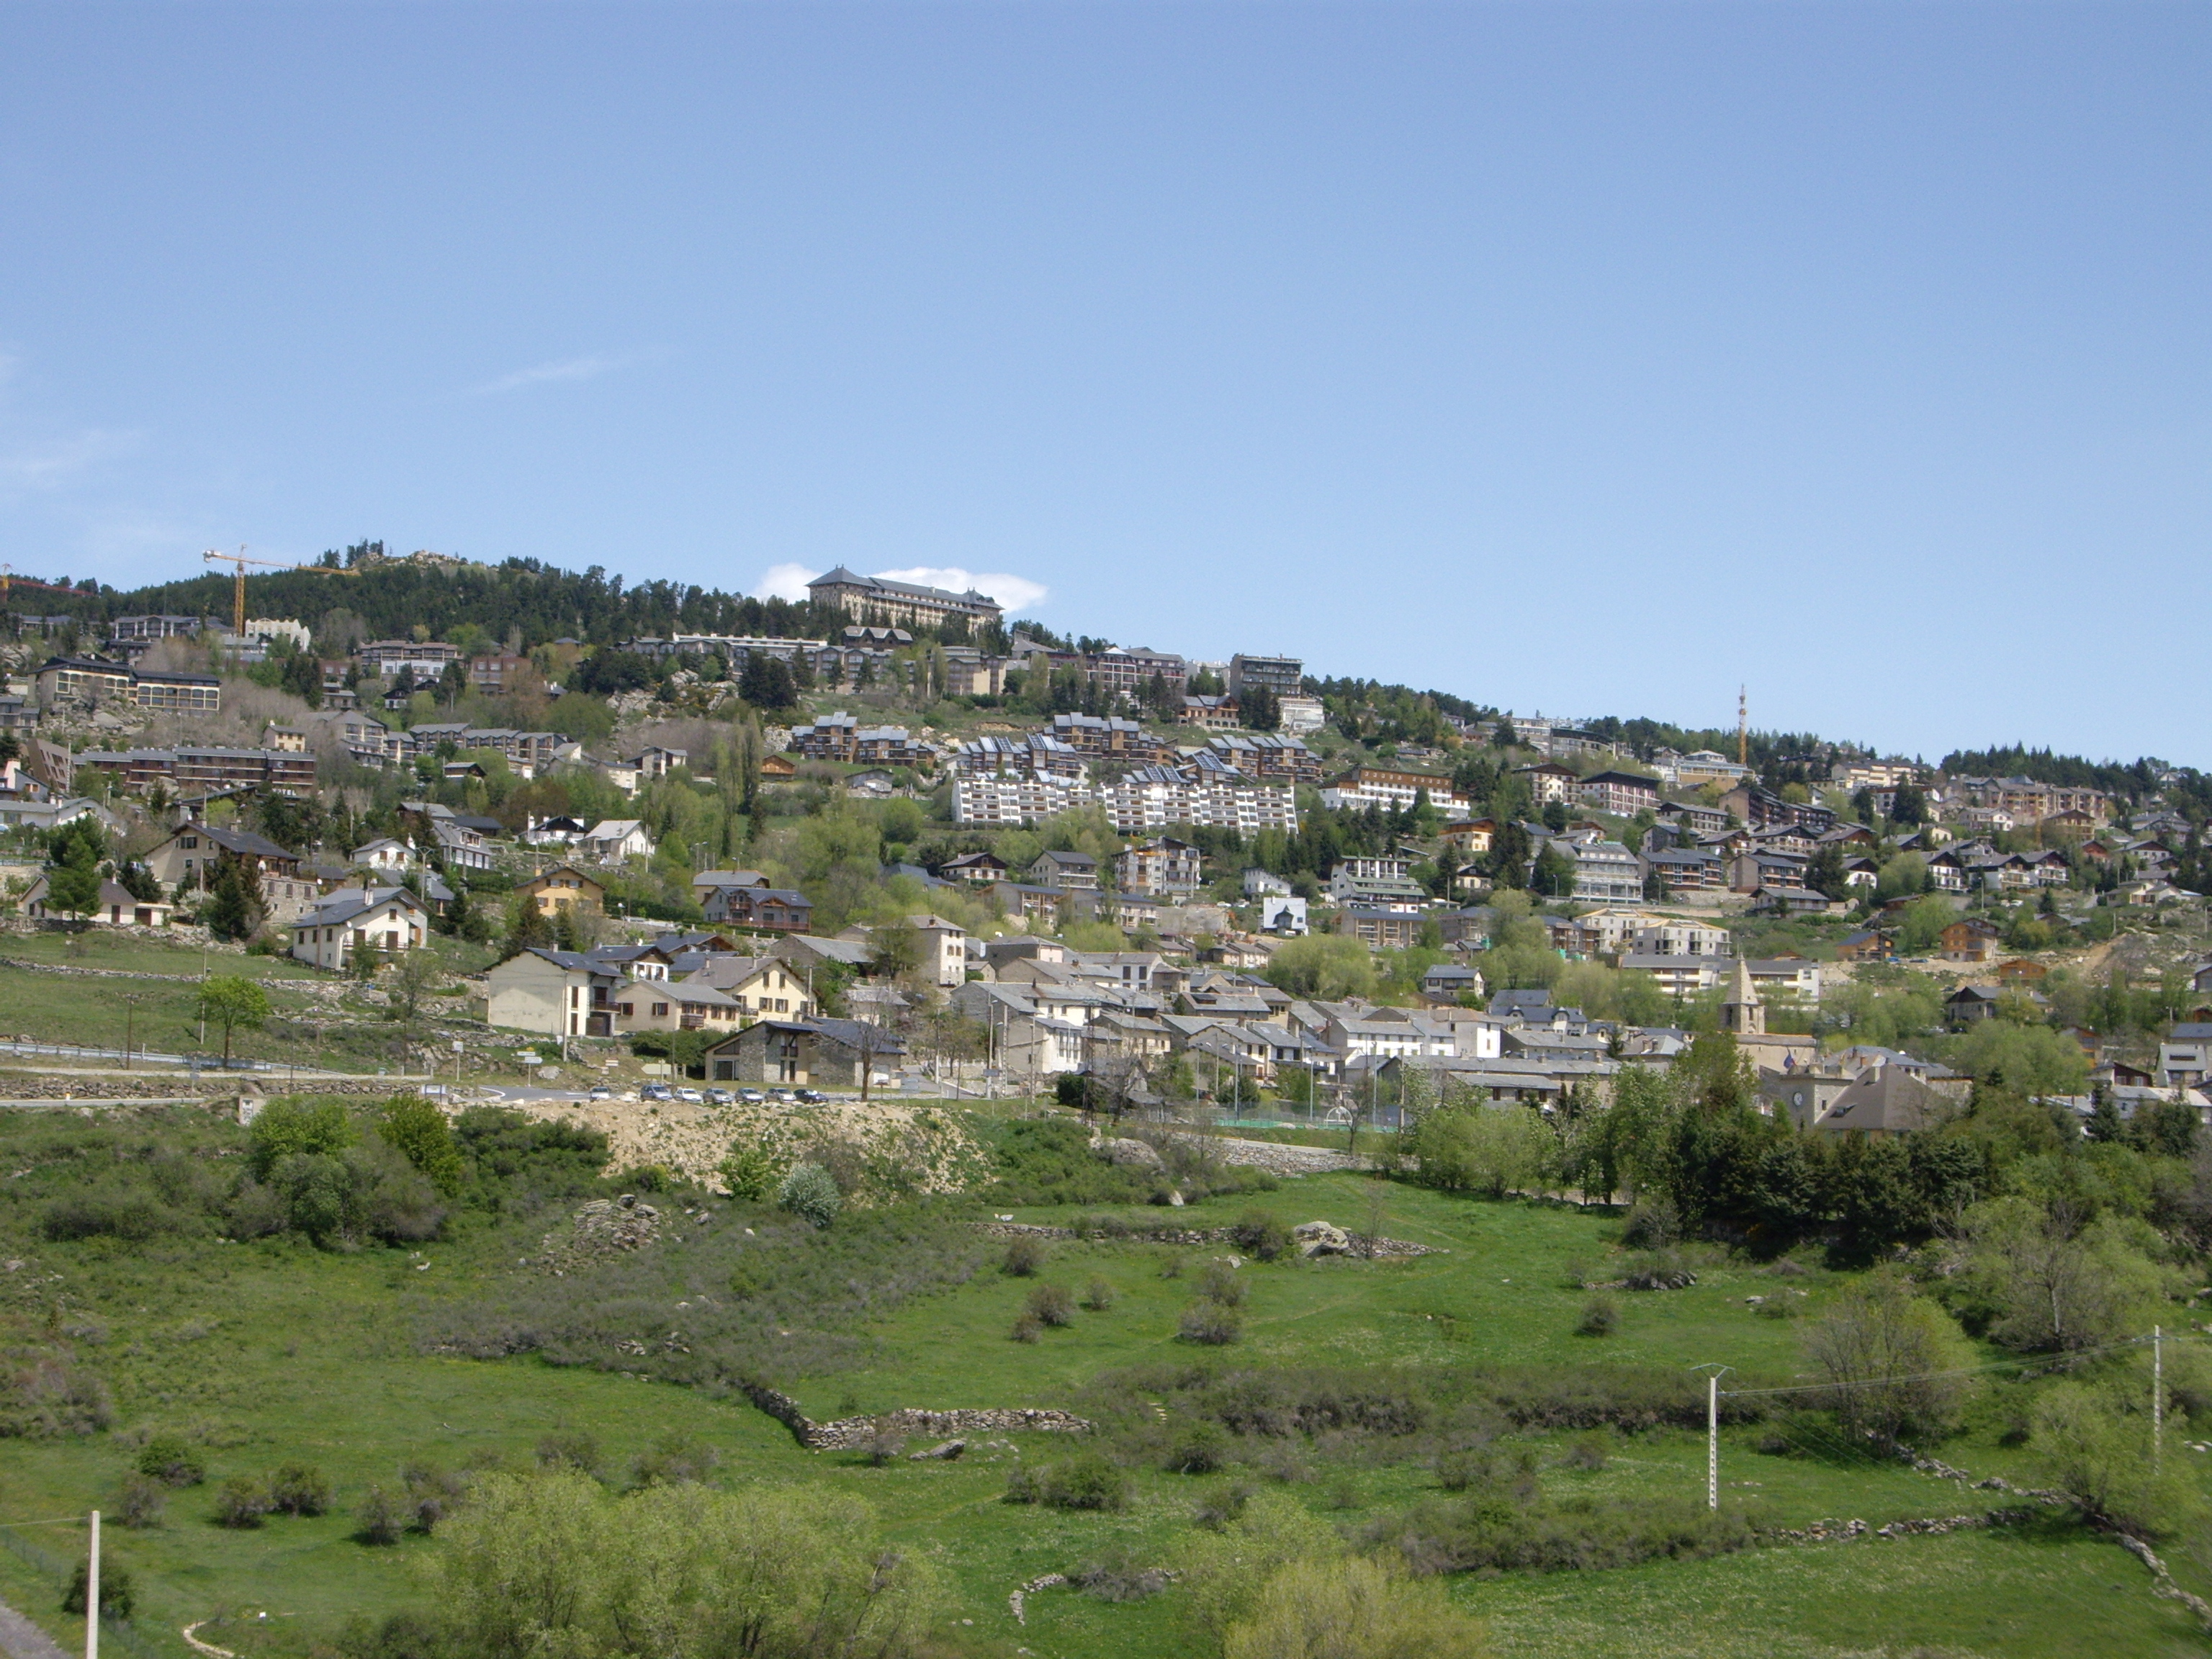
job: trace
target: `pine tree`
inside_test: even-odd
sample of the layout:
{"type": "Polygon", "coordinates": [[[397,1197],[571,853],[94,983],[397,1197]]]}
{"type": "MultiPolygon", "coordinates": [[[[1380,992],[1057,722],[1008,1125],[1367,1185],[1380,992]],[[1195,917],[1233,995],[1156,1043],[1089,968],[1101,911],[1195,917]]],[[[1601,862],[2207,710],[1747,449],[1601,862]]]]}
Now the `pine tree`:
{"type": "Polygon", "coordinates": [[[227,857],[220,860],[210,890],[210,902],[205,918],[210,932],[217,938],[236,940],[250,937],[259,920],[258,884],[253,871],[240,860],[227,857]]]}
{"type": "Polygon", "coordinates": [[[78,826],[71,824],[58,837],[55,847],[56,861],[48,867],[46,904],[84,919],[99,907],[101,884],[99,860],[100,840],[96,827],[88,834],[71,833],[78,826]]]}

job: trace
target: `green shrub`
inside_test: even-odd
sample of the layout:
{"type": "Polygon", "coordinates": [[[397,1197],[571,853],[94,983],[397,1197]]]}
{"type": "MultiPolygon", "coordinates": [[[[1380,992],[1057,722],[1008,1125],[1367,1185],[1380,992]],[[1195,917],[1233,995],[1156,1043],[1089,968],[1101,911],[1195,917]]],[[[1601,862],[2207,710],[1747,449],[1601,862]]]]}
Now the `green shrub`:
{"type": "Polygon", "coordinates": [[[116,1188],[71,1194],[49,1206],[41,1221],[41,1231],[49,1241],[59,1243],[106,1237],[131,1243],[142,1243],[164,1233],[179,1231],[185,1219],[172,1212],[155,1194],[142,1188],[116,1188]]]}
{"type": "Polygon", "coordinates": [[[1115,1291],[1109,1282],[1099,1276],[1094,1276],[1087,1281],[1082,1299],[1082,1305],[1089,1310],[1101,1312],[1110,1310],[1115,1301],[1115,1291]]]}
{"type": "Polygon", "coordinates": [[[1027,1313],[1043,1325],[1063,1328],[1074,1322],[1074,1299],[1065,1288],[1058,1285],[1039,1285],[1031,1291],[1027,1303],[1027,1313]]]}
{"type": "Polygon", "coordinates": [[[1180,1340],[1205,1346],[1225,1346],[1237,1341],[1241,1336],[1241,1316],[1235,1309],[1209,1299],[1191,1305],[1182,1316],[1178,1334],[1180,1340]]]}
{"type": "Polygon", "coordinates": [[[1010,1340],[1023,1343],[1036,1343],[1040,1340],[1042,1328],[1041,1322],[1033,1315],[1025,1312],[1015,1319],[1010,1331],[1010,1340]]]}
{"type": "Polygon", "coordinates": [[[571,1469],[587,1474],[595,1474],[600,1464],[600,1449],[596,1437],[584,1431],[556,1430],[540,1437],[535,1452],[540,1467],[549,1470],[571,1469]]]}
{"type": "Polygon", "coordinates": [[[1127,1506],[1128,1486],[1127,1476],[1099,1451],[1087,1450],[1050,1466],[1043,1473],[1039,1498],[1046,1506],[1070,1510],[1119,1510],[1127,1506]]]}
{"type": "Polygon", "coordinates": [[[843,1206],[843,1198],[830,1173],[817,1164],[798,1164],[785,1176],[777,1191],[777,1203],[781,1208],[798,1215],[818,1229],[828,1229],[837,1218],[843,1206]]]}
{"type": "Polygon", "coordinates": [[[1756,1543],[1759,1516],[1736,1510],[1709,1510],[1699,1499],[1647,1495],[1598,1501],[1583,1498],[1557,1505],[1521,1499],[1492,1482],[1477,1494],[1429,1500],[1370,1529],[1367,1543],[1388,1550],[1417,1572],[1596,1571],[1657,1559],[1693,1559],[1750,1548],[1756,1543]]]}
{"type": "Polygon", "coordinates": [[[430,1465],[412,1462],[401,1471],[405,1494],[405,1519],[414,1529],[426,1534],[432,1533],[440,1521],[462,1500],[466,1492],[467,1478],[460,1474],[441,1471],[430,1465]]]}
{"type": "MultiPolygon", "coordinates": [[[[1590,1429],[1608,1425],[1632,1433],[1667,1425],[1703,1430],[1706,1420],[1706,1390],[1701,1379],[1693,1374],[1658,1368],[1590,1366],[1500,1367],[1480,1379],[1484,1393],[1517,1426],[1538,1429],[1590,1429]]],[[[1722,1395],[1718,1405],[1723,1423],[1747,1423],[1764,1419],[1769,1410],[1767,1396],[1722,1395]]]]}
{"type": "Polygon", "coordinates": [[[2073,1495],[2087,1515],[2113,1529],[2154,1537],[2172,1534],[2186,1535],[2204,1519],[2205,1502],[2190,1475],[2170,1454],[2161,1463],[2150,1457],[2148,1416],[2111,1395],[2069,1380],[2050,1387],[2038,1401],[2033,1413],[2033,1445],[2052,1482],[2073,1495]]]}
{"type": "Polygon", "coordinates": [[[270,1498],[264,1485],[245,1477],[234,1477],[225,1480],[217,1490],[215,1518],[217,1525],[234,1528],[258,1528],[271,1508],[270,1498]]]}
{"type": "Polygon", "coordinates": [[[1018,1504],[1038,1504],[1069,1510],[1119,1510],[1127,1505],[1129,1487],[1126,1475],[1101,1453],[1091,1449],[1066,1460],[1045,1466],[1018,1465],[1009,1475],[1005,1501],[1018,1504]]]}
{"type": "Polygon", "coordinates": [[[1439,1485],[1449,1492],[1458,1492],[1474,1490],[1506,1495],[1523,1504],[1534,1496],[1538,1488],[1534,1453],[1525,1450],[1516,1452],[1492,1444],[1449,1449],[1437,1457],[1436,1468],[1439,1485]]]}
{"type": "Polygon", "coordinates": [[[643,1194],[659,1194],[670,1190],[674,1180],[666,1168],[659,1164],[647,1164],[632,1167],[616,1175],[615,1184],[627,1191],[643,1194]]]}
{"type": "Polygon", "coordinates": [[[381,1547],[394,1545],[399,1541],[407,1525],[407,1507],[399,1498],[381,1485],[373,1485],[368,1491],[356,1511],[358,1528],[356,1536],[365,1544],[381,1547]]]}
{"type": "Polygon", "coordinates": [[[421,1095],[410,1091],[387,1098],[380,1110],[377,1133],[402,1154],[414,1168],[432,1182],[438,1192],[450,1198],[459,1191],[465,1176],[465,1165],[444,1111],[421,1095]]]}
{"type": "Polygon", "coordinates": [[[377,1138],[334,1152],[288,1152],[277,1158],[267,1171],[267,1188],[282,1205],[285,1224],[306,1236],[319,1248],[349,1249],[373,1240],[392,1243],[421,1242],[438,1236],[446,1212],[435,1186],[387,1141],[377,1138]]]}
{"type": "Polygon", "coordinates": [[[1266,1211],[1247,1210],[1230,1229],[1235,1243],[1246,1253],[1265,1261],[1273,1261],[1290,1253],[1293,1247],[1293,1239],[1289,1226],[1266,1211]]]}
{"type": "Polygon", "coordinates": [[[774,1162],[765,1148],[757,1144],[734,1143],[720,1166],[720,1173],[732,1196],[746,1201],[763,1202],[775,1192],[779,1179],[774,1162]]]}
{"type": "Polygon", "coordinates": [[[1620,1241],[1625,1248],[1638,1250],[1661,1250],[1673,1246],[1681,1237],[1680,1221],[1674,1203],[1663,1194],[1653,1194],[1639,1199],[1631,1208],[1624,1222],[1620,1241]]]}
{"type": "MultiPolygon", "coordinates": [[[[106,1619],[120,1621],[129,1620],[136,1604],[131,1576],[128,1569],[111,1560],[102,1560],[99,1599],[100,1613],[106,1619]]],[[[81,1557],[73,1565],[70,1578],[62,1598],[61,1608],[64,1613],[82,1616],[86,1613],[89,1582],[89,1563],[81,1557]]]]}
{"type": "Polygon", "coordinates": [[[344,1107],[333,1100],[313,1103],[290,1098],[278,1098],[264,1104],[249,1128],[248,1168],[255,1179],[265,1182],[281,1159],[294,1155],[334,1156],[356,1144],[357,1135],[344,1107]]]}
{"type": "Polygon", "coordinates": [[[719,1455],[713,1447],[672,1432],[661,1437],[650,1451],[637,1455],[632,1465],[632,1481],[635,1486],[668,1485],[704,1481],[718,1465],[719,1455]]]}
{"type": "Polygon", "coordinates": [[[134,1466],[137,1472],[172,1487],[199,1484],[205,1477],[204,1462],[179,1437],[163,1433],[149,1439],[140,1451],[134,1466]]]}
{"type": "Polygon", "coordinates": [[[1199,1295],[1225,1308],[1240,1307],[1244,1300],[1246,1285],[1236,1269],[1224,1261],[1215,1261],[1208,1262],[1200,1275],[1199,1295]]]}
{"type": "Polygon", "coordinates": [[[1162,1466],[1170,1473],[1203,1474],[1220,1469],[1230,1459],[1230,1440],[1224,1431],[1214,1421],[1202,1419],[1186,1425],[1173,1442],[1162,1466]]]}
{"type": "Polygon", "coordinates": [[[167,1488],[161,1480],[134,1469],[125,1474],[112,1512],[124,1526],[135,1529],[146,1529],[161,1526],[165,1516],[167,1488]]]}
{"type": "Polygon", "coordinates": [[[1013,1237],[1008,1243],[1001,1265],[1001,1271],[1009,1276],[1022,1277],[1036,1276],[1048,1258],[1048,1249],[1042,1239],[1031,1234],[1013,1237]]]}
{"type": "Polygon", "coordinates": [[[272,1510],[298,1516],[313,1516],[322,1515],[330,1506],[331,1492],[328,1480],[317,1469],[301,1464],[288,1464],[279,1468],[270,1480],[267,1494],[272,1510]]]}
{"type": "Polygon", "coordinates": [[[1609,1448],[1601,1435],[1589,1434],[1578,1437],[1571,1443],[1560,1457],[1563,1467],[1588,1471],[1603,1469],[1609,1459],[1609,1448]]]}
{"type": "Polygon", "coordinates": [[[86,1436],[107,1428],[112,1421],[112,1401],[104,1383],[58,1355],[46,1353],[14,1369],[0,1368],[0,1437],[51,1438],[86,1436]]]}
{"type": "Polygon", "coordinates": [[[1618,1307],[1609,1297],[1600,1295],[1592,1297],[1585,1305],[1576,1327],[1577,1334],[1600,1337],[1611,1335],[1618,1327],[1620,1316],[1618,1307]]]}

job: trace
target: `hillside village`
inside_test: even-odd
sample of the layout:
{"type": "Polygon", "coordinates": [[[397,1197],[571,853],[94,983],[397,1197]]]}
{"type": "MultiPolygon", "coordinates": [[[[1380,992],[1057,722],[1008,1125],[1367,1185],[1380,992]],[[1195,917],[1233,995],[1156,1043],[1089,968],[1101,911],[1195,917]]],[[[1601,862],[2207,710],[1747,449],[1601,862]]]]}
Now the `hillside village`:
{"type": "Polygon", "coordinates": [[[603,612],[579,634],[449,599],[453,622],[382,636],[349,601],[379,579],[421,596],[483,578],[483,567],[361,546],[318,572],[252,580],[301,615],[228,617],[54,586],[40,616],[11,611],[0,811],[15,859],[7,899],[25,926],[137,930],[289,957],[337,981],[411,979],[482,1059],[545,1048],[587,1067],[639,1057],[715,1087],[1048,1093],[1129,1109],[1382,1124],[1438,1087],[1572,1111],[1602,1103],[1624,1064],[1666,1066],[1698,1030],[1729,1030],[1757,1064],[1767,1106],[1816,1129],[1902,1131],[1994,1071],[2091,1115],[2177,1102],[2203,1111],[2212,1016],[2200,830],[2212,793],[2197,773],[2016,757],[2014,771],[1879,756],[1815,739],[1541,717],[1317,674],[1279,653],[1206,661],[1008,623],[993,599],[832,570],[799,607],[677,592],[666,616],[758,625],[763,631],[629,631],[603,612]]]}

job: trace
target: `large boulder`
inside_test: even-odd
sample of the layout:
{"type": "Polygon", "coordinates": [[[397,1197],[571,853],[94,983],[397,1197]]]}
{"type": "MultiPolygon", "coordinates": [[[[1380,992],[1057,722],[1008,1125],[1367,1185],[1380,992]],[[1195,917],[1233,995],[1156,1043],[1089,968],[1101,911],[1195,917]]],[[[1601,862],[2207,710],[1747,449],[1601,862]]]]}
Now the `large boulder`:
{"type": "Polygon", "coordinates": [[[1352,1237],[1342,1229],[1325,1221],[1315,1220],[1292,1228],[1292,1236],[1298,1243],[1302,1254],[1308,1256],[1336,1254],[1352,1254],[1355,1248],[1352,1237]]]}
{"type": "Polygon", "coordinates": [[[1164,1167],[1163,1158],[1157,1150],[1145,1142],[1132,1139],[1108,1138],[1097,1143],[1096,1150],[1098,1156],[1121,1167],[1159,1170],[1164,1167]]]}

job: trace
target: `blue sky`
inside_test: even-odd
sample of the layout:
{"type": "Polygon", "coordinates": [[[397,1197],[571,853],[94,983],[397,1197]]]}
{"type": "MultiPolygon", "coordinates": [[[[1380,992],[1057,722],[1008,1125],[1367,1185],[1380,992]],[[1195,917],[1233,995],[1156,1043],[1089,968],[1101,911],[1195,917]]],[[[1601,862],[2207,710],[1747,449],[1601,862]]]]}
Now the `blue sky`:
{"type": "Polygon", "coordinates": [[[131,584],[195,569],[204,546],[302,558],[356,538],[759,590],[772,571],[951,569],[1014,579],[1050,625],[1202,656],[1286,649],[1321,670],[1414,682],[1521,710],[1729,724],[1743,681],[1757,721],[1925,753],[2009,739],[2209,766],[2198,641],[2212,592],[2212,13],[2198,5],[126,6],[0,8],[0,556],[20,570],[131,584]]]}

